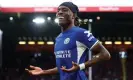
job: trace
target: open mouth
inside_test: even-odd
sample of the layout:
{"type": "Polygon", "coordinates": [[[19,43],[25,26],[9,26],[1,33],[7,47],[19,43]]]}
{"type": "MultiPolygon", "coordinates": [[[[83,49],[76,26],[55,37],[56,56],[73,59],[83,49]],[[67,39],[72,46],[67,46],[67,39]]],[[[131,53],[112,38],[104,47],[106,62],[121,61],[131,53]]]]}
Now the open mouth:
{"type": "Polygon", "coordinates": [[[64,17],[58,17],[59,21],[60,20],[64,19],[64,17]]]}

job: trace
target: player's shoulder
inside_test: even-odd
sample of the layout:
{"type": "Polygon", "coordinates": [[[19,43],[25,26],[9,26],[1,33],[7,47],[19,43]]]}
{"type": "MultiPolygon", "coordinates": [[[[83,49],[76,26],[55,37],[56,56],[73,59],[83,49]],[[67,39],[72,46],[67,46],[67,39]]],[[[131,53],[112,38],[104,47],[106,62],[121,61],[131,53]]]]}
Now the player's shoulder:
{"type": "Polygon", "coordinates": [[[76,27],[75,30],[75,32],[80,34],[81,33],[90,32],[88,30],[80,27],[76,27]]]}
{"type": "Polygon", "coordinates": [[[61,37],[62,35],[62,33],[61,33],[58,35],[57,36],[55,39],[57,39],[61,37]]]}

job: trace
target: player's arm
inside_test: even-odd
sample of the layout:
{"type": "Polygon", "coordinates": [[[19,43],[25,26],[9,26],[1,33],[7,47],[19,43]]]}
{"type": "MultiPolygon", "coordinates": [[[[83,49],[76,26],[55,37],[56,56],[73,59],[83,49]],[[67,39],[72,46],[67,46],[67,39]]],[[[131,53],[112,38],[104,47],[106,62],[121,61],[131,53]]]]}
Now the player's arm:
{"type": "Polygon", "coordinates": [[[48,74],[46,75],[53,74],[57,74],[58,72],[58,71],[57,67],[54,68],[46,70],[43,70],[43,74],[48,74]]]}
{"type": "Polygon", "coordinates": [[[104,60],[109,60],[111,58],[110,54],[106,48],[99,42],[97,42],[91,49],[92,54],[96,55],[91,59],[93,60],[90,60],[84,63],[85,65],[85,67],[89,67],[95,64],[104,60]]]}
{"type": "Polygon", "coordinates": [[[27,69],[25,70],[28,72],[32,75],[49,75],[58,73],[58,71],[57,67],[53,68],[54,69],[43,70],[39,67],[34,66],[30,66],[31,70],[27,69]]]}
{"type": "Polygon", "coordinates": [[[85,31],[80,33],[82,34],[81,38],[82,37],[80,40],[85,46],[91,50],[92,54],[93,54],[96,56],[91,59],[93,60],[90,60],[84,63],[79,65],[81,69],[82,68],[86,68],[91,66],[97,63],[105,60],[109,60],[111,57],[109,51],[101,44],[99,40],[97,40],[89,31],[85,31]]]}

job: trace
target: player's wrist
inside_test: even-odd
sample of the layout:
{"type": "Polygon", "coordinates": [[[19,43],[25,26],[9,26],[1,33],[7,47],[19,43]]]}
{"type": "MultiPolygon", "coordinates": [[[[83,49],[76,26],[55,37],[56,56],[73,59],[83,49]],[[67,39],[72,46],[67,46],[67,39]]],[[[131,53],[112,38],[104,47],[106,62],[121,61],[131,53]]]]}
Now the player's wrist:
{"type": "Polygon", "coordinates": [[[41,74],[46,75],[48,74],[48,71],[47,70],[43,70],[41,74]]]}
{"type": "Polygon", "coordinates": [[[83,63],[79,64],[80,71],[81,70],[85,69],[85,65],[86,64],[83,63]]]}

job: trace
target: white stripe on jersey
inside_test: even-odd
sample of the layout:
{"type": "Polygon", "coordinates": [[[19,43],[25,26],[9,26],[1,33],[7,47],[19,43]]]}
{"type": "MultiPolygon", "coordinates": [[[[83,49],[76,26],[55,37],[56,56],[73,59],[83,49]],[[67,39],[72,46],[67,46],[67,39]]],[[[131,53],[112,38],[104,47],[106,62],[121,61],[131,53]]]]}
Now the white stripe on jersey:
{"type": "Polygon", "coordinates": [[[82,43],[78,41],[76,41],[77,49],[77,63],[79,64],[80,59],[87,47],[88,46],[86,46],[82,43]]]}

